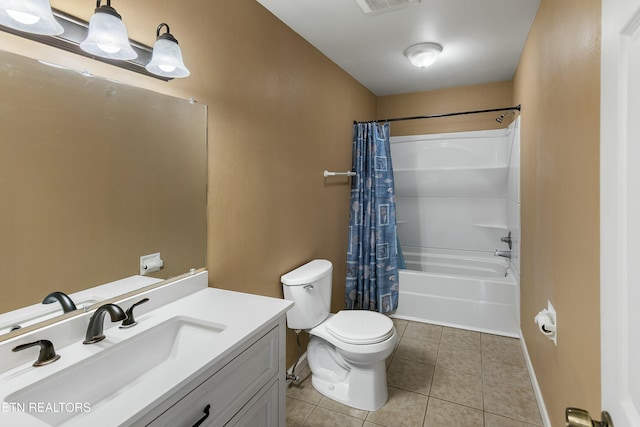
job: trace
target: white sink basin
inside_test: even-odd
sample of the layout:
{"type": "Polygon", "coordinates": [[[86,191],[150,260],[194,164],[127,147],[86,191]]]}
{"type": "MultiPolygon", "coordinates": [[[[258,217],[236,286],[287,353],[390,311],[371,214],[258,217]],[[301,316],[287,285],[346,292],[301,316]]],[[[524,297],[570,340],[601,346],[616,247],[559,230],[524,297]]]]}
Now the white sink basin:
{"type": "Polygon", "coordinates": [[[126,393],[127,388],[150,377],[157,376],[180,365],[185,357],[214,342],[218,334],[226,329],[225,325],[201,321],[187,317],[180,316],[171,318],[164,322],[145,331],[124,340],[82,361],[8,395],[5,400],[21,407],[52,401],[85,406],[77,410],[49,411],[45,410],[29,411],[31,415],[51,425],[58,425],[88,410],[94,411],[98,407],[121,394],[126,393]]]}

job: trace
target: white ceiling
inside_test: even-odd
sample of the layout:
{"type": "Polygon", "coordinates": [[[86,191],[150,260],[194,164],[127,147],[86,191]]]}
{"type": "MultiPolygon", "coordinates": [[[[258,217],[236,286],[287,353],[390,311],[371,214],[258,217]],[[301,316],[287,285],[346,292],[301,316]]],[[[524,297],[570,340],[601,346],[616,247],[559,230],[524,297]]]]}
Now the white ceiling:
{"type": "Polygon", "coordinates": [[[475,84],[511,80],[540,2],[540,0],[423,0],[418,4],[376,15],[365,15],[355,0],[256,0],[348,73],[378,96],[429,90],[475,84]],[[434,42],[443,45],[443,51],[435,64],[426,69],[415,68],[404,56],[405,48],[420,42],[434,42]]]}

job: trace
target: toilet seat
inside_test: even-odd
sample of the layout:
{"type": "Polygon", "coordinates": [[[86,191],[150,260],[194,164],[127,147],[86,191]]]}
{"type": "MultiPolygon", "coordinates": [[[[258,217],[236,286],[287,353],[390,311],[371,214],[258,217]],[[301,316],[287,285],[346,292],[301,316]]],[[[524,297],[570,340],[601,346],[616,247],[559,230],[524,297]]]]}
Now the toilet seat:
{"type": "Polygon", "coordinates": [[[330,317],[324,324],[328,333],[335,338],[347,344],[360,345],[375,344],[385,341],[393,335],[394,331],[393,321],[388,317],[379,313],[365,310],[343,310],[330,317]]]}

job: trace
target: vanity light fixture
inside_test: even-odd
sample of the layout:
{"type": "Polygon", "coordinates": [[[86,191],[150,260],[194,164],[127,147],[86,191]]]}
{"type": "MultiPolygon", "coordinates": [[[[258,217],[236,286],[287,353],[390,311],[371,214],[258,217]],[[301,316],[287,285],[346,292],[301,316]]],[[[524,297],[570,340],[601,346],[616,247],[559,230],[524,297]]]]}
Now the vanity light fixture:
{"type": "Polygon", "coordinates": [[[419,44],[413,45],[405,50],[405,55],[414,66],[421,68],[426,68],[433,64],[443,49],[441,45],[434,43],[421,43],[419,44]]]}
{"type": "Polygon", "coordinates": [[[0,24],[17,30],[40,35],[57,35],[63,33],[63,27],[54,18],[49,0],[0,0],[0,24]]]}
{"type": "Polygon", "coordinates": [[[110,4],[111,0],[107,0],[107,5],[101,5],[101,0],[97,0],[95,12],[89,22],[88,34],[86,39],[80,43],[80,48],[90,54],[110,59],[129,60],[137,58],[137,54],[130,45],[126,28],[121,17],[110,4]]]}
{"type": "Polygon", "coordinates": [[[177,40],[170,32],[169,24],[162,23],[157,27],[156,36],[156,41],[153,48],[152,60],[146,66],[146,70],[157,75],[172,78],[180,78],[189,76],[190,74],[183,61],[182,53],[177,40]],[[160,34],[163,27],[166,27],[166,33],[160,34]]]}
{"type": "Polygon", "coordinates": [[[164,81],[168,81],[178,77],[185,77],[190,74],[183,62],[181,52],[176,39],[171,35],[167,24],[160,24],[156,32],[157,36],[156,46],[152,51],[151,47],[129,39],[124,25],[118,13],[110,5],[110,0],[101,7],[101,0],[97,0],[95,13],[89,22],[50,7],[48,0],[0,0],[0,31],[8,33],[87,57],[164,81]],[[9,16],[17,16],[24,21],[30,21],[26,18],[31,15],[30,22],[36,22],[35,11],[41,9],[25,7],[30,4],[45,5],[52,17],[53,22],[63,30],[57,29],[55,34],[35,32],[33,27],[10,24],[15,20],[9,16]],[[109,28],[107,36],[100,36],[100,27],[104,28],[106,24],[109,28]],[[116,44],[112,44],[115,30],[121,31],[116,44]],[[160,34],[161,29],[166,26],[166,34],[160,34]],[[169,56],[172,60],[167,62],[169,56]]]}

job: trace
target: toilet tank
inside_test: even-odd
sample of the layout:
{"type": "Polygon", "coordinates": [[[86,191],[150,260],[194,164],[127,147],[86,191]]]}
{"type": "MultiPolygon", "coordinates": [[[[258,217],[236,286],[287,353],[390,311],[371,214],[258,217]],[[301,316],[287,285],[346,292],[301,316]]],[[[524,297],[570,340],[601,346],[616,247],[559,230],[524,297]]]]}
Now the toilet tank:
{"type": "Polygon", "coordinates": [[[284,299],[294,301],[294,306],[286,314],[288,328],[304,330],[313,328],[322,322],[328,317],[330,309],[332,278],[332,263],[327,260],[314,260],[282,276],[281,281],[283,287],[284,299]]]}

